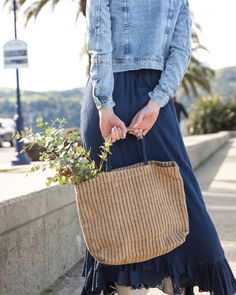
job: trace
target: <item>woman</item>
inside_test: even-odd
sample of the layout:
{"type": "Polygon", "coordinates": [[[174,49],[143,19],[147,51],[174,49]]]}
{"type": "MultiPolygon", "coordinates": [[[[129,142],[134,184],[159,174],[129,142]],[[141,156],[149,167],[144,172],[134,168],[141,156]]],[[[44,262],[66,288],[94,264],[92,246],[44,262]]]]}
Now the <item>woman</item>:
{"type": "Polygon", "coordinates": [[[103,143],[105,138],[111,136],[113,142],[112,151],[112,169],[142,162],[142,156],[140,141],[136,139],[144,136],[149,160],[176,161],[183,179],[186,196],[190,227],[190,232],[183,244],[166,254],[144,262],[113,266],[102,264],[95,260],[87,249],[82,275],[86,278],[82,293],[84,295],[114,294],[117,290],[119,295],[130,294],[131,289],[158,287],[166,294],[193,294],[193,287],[198,286],[201,291],[207,291],[215,295],[233,295],[236,291],[236,281],[224,255],[216,230],[207,212],[200,189],[189,160],[179,128],[172,98],[180,85],[188,66],[191,55],[191,19],[189,9],[188,0],[157,0],[153,1],[129,0],[89,0],[87,4],[88,48],[91,55],[90,76],[86,86],[81,114],[81,131],[83,143],[86,149],[91,149],[91,157],[98,163],[99,148],[103,143]]]}

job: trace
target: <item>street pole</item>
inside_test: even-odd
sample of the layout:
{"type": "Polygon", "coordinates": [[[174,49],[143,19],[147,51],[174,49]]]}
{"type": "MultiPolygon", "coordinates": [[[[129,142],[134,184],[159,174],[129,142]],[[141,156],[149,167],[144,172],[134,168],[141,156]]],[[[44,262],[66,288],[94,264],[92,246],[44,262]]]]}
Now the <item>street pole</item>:
{"type": "MultiPolygon", "coordinates": [[[[16,121],[16,128],[17,132],[21,135],[23,127],[23,118],[21,104],[20,90],[19,79],[19,70],[20,69],[16,68],[16,87],[17,107],[17,111],[14,117],[15,123],[16,121]]],[[[23,165],[31,163],[29,158],[26,154],[24,150],[24,144],[23,140],[20,138],[16,140],[16,155],[12,160],[12,165],[23,165]]],[[[17,7],[16,0],[13,0],[14,21],[14,33],[15,41],[17,38],[17,7]]]]}

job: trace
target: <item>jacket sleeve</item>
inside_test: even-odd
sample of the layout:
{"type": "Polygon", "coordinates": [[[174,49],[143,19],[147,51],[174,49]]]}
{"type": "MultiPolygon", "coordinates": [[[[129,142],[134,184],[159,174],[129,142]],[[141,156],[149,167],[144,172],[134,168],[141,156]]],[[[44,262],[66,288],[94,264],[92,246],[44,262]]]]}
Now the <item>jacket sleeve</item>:
{"type": "Polygon", "coordinates": [[[158,84],[153,91],[149,92],[149,97],[158,103],[160,107],[164,107],[168,103],[169,99],[174,96],[182,81],[189,64],[191,57],[191,32],[192,24],[191,13],[190,13],[188,0],[183,0],[180,9],[173,35],[170,44],[169,51],[169,55],[166,61],[165,66],[158,84]]]}
{"type": "Polygon", "coordinates": [[[88,0],[86,8],[87,32],[87,45],[88,51],[91,55],[91,59],[90,74],[92,80],[93,90],[93,96],[97,109],[104,108],[111,108],[116,104],[113,100],[112,95],[114,84],[114,80],[112,66],[112,51],[111,30],[110,7],[109,9],[110,0],[88,0]]]}

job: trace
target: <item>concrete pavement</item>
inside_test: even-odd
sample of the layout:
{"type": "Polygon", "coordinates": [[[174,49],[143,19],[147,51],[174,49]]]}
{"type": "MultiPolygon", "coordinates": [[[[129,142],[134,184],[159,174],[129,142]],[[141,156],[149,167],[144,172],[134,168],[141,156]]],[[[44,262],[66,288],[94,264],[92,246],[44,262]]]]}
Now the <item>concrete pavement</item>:
{"type": "Polygon", "coordinates": [[[43,189],[47,187],[45,181],[47,176],[53,173],[51,171],[41,172],[37,172],[31,173],[30,170],[38,162],[32,162],[28,165],[11,166],[11,160],[15,154],[15,148],[5,147],[0,149],[0,202],[6,200],[10,199],[27,194],[31,192],[38,191],[43,189]]]}
{"type": "MultiPolygon", "coordinates": [[[[25,195],[31,193],[42,190],[46,187],[45,181],[47,176],[53,175],[53,172],[47,170],[43,172],[30,173],[31,167],[37,163],[33,162],[29,165],[17,166],[11,166],[11,161],[15,153],[15,148],[4,147],[0,149],[0,202],[25,195]]],[[[193,136],[189,136],[183,137],[184,142],[186,147],[193,167],[195,168],[199,166],[207,157],[213,153],[227,141],[231,133],[222,131],[222,132],[210,134],[193,136]]]]}
{"type": "MultiPolygon", "coordinates": [[[[201,188],[209,212],[216,227],[229,262],[235,275],[236,275],[236,172],[236,138],[233,138],[220,150],[202,166],[195,172],[201,188]]],[[[80,295],[82,285],[83,281],[80,275],[82,264],[80,261],[73,269],[60,279],[56,283],[41,294],[60,295],[80,295]]],[[[148,290],[136,290],[131,294],[144,295],[157,295],[164,294],[156,289],[150,289],[148,290]]],[[[196,294],[204,295],[209,293],[198,293],[196,287],[196,294]]]]}

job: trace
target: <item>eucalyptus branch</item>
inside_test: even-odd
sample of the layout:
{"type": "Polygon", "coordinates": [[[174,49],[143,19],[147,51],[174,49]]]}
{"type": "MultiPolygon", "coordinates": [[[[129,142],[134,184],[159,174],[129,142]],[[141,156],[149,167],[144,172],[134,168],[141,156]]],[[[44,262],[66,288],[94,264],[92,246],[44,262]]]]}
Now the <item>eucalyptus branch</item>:
{"type": "Polygon", "coordinates": [[[90,154],[91,152],[86,150],[81,144],[80,131],[71,131],[66,133],[65,127],[66,120],[57,118],[49,124],[40,117],[37,120],[37,127],[41,131],[34,133],[31,128],[25,128],[21,135],[16,133],[15,137],[17,138],[21,137],[29,141],[31,147],[35,144],[42,148],[44,150],[40,154],[40,160],[44,163],[35,165],[30,171],[34,171],[45,170],[46,168],[53,169],[56,173],[51,177],[47,177],[47,185],[54,183],[62,185],[69,184],[67,183],[77,184],[95,177],[99,174],[103,172],[103,166],[110,152],[110,148],[112,144],[110,139],[104,141],[104,145],[101,146],[101,152],[98,157],[102,158],[97,166],[95,161],[91,159],[90,154]]]}

